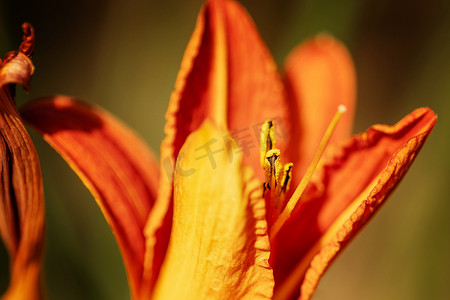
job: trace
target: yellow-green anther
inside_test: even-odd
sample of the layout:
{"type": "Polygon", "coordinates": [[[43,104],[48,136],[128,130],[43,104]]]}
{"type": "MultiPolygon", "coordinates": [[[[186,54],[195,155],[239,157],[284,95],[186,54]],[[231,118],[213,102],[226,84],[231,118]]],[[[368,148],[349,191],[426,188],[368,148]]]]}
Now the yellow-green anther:
{"type": "Polygon", "coordinates": [[[286,193],[289,190],[290,184],[292,177],[292,171],[293,163],[288,163],[284,165],[281,179],[281,183],[280,188],[282,193],[286,193]]]}
{"type": "Polygon", "coordinates": [[[261,130],[260,141],[260,159],[262,168],[265,168],[266,154],[275,147],[275,136],[273,124],[272,120],[268,120],[263,123],[261,130]]]}
{"type": "Polygon", "coordinates": [[[280,149],[272,149],[267,152],[265,158],[265,162],[264,166],[265,172],[265,176],[266,188],[272,191],[276,191],[277,188],[280,184],[280,178],[282,167],[280,161],[280,149]]]}

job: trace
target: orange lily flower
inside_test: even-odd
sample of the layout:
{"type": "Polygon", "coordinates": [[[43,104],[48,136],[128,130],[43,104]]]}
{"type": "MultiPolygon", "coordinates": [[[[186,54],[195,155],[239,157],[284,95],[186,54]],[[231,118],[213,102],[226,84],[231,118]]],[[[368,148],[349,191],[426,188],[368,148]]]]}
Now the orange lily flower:
{"type": "Polygon", "coordinates": [[[29,103],[22,111],[23,116],[68,162],[92,193],[113,230],[123,257],[133,299],[239,299],[244,298],[309,299],[324,272],[339,253],[377,211],[401,180],[435,124],[436,116],[429,108],[417,109],[393,126],[376,125],[359,135],[347,137],[351,129],[355,102],[355,76],[351,59],[345,47],[329,36],[319,36],[305,42],[292,52],[287,61],[284,80],[279,74],[251,19],[237,2],[226,0],[211,0],[204,5],[198,17],[196,27],[186,50],[167,112],[166,137],[161,146],[161,160],[159,167],[153,155],[134,133],[105,111],[71,98],[59,96],[29,103]],[[262,126],[261,147],[253,140],[254,129],[262,126]],[[346,106],[347,112],[336,125],[343,109],[333,118],[337,108],[346,106]],[[280,156],[293,163],[281,167],[280,156]],[[335,126],[330,146],[324,148],[335,126]],[[289,185],[297,188],[295,192],[288,192],[289,185]]]}
{"type": "Polygon", "coordinates": [[[18,51],[9,52],[0,63],[0,133],[2,138],[0,144],[1,174],[0,197],[0,235],[10,256],[10,268],[11,278],[8,290],[2,299],[41,299],[41,270],[43,255],[44,211],[43,186],[40,166],[37,154],[30,137],[25,128],[15,104],[15,92],[16,84],[21,84],[27,91],[34,67],[30,59],[34,45],[34,36],[32,27],[28,24],[23,24],[24,39],[18,51]]]}

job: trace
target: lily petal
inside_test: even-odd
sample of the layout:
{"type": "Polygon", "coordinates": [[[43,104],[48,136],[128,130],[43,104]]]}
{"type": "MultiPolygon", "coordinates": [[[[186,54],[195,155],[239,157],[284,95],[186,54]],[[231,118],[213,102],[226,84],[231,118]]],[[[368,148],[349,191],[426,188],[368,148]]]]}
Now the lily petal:
{"type": "Polygon", "coordinates": [[[41,284],[41,271],[43,255],[44,223],[44,203],[41,171],[37,154],[33,144],[22,122],[14,102],[15,84],[20,84],[27,88],[34,68],[27,54],[31,54],[34,37],[30,24],[23,24],[24,40],[20,48],[23,52],[9,52],[0,65],[0,132],[1,136],[0,145],[1,173],[0,196],[0,234],[10,255],[11,263],[11,279],[9,287],[2,299],[41,299],[43,295],[41,284]]]}
{"type": "Polygon", "coordinates": [[[285,116],[284,94],[282,82],[273,59],[260,37],[250,17],[237,2],[224,0],[211,0],[206,3],[198,17],[196,27],[186,50],[166,116],[167,122],[165,130],[167,137],[162,148],[163,157],[174,159],[177,155],[187,136],[198,128],[206,119],[231,131],[246,131],[241,133],[251,142],[251,155],[244,155],[244,162],[254,168],[261,180],[264,177],[259,165],[259,148],[258,143],[260,127],[265,120],[276,117],[281,118],[285,116]]]}
{"type": "Polygon", "coordinates": [[[285,77],[286,89],[291,110],[291,120],[294,124],[290,135],[297,138],[291,140],[291,144],[288,150],[288,157],[294,164],[295,171],[293,180],[294,186],[300,180],[312,158],[329,123],[336,112],[337,107],[341,104],[347,106],[347,112],[342,117],[333,134],[331,142],[341,140],[349,135],[353,125],[354,111],[356,99],[356,77],[352,59],[345,46],[330,36],[322,34],[301,43],[288,57],[285,64],[285,77]]]}
{"type": "Polygon", "coordinates": [[[277,236],[275,254],[271,257],[277,283],[284,283],[275,287],[278,299],[286,299],[292,292],[297,293],[301,282],[301,299],[309,299],[316,287],[321,276],[336,256],[359,231],[387,198],[403,177],[431,131],[436,121],[436,116],[430,108],[422,108],[414,111],[392,127],[385,125],[375,125],[362,134],[350,138],[341,144],[332,146],[326,152],[320,169],[315,176],[296,210],[277,236]]]}
{"type": "Polygon", "coordinates": [[[161,181],[156,209],[152,211],[146,230],[148,249],[159,249],[158,256],[148,250],[145,268],[155,269],[162,263],[165,247],[162,241],[165,236],[167,240],[170,232],[173,171],[175,160],[188,135],[197,129],[206,119],[224,128],[230,129],[229,135],[234,137],[244,153],[244,163],[253,167],[256,177],[263,179],[264,175],[259,164],[259,134],[261,125],[268,119],[276,119],[278,127],[277,132],[278,148],[284,149],[287,141],[286,105],[283,85],[275,64],[250,17],[242,6],[233,1],[223,0],[210,0],[203,7],[197,19],[197,23],[184,55],[166,115],[167,122],[165,128],[166,137],[161,146],[161,181]],[[155,235],[159,235],[160,245],[156,245],[155,235]]]}
{"type": "Polygon", "coordinates": [[[113,231],[118,242],[124,261],[133,298],[138,299],[143,273],[143,267],[145,248],[145,241],[143,231],[150,211],[155,202],[159,177],[157,163],[153,155],[143,142],[128,128],[103,110],[89,105],[68,97],[57,96],[28,103],[21,111],[22,115],[28,124],[41,134],[46,141],[68,162],[94,196],[96,201],[113,231]]]}
{"type": "Polygon", "coordinates": [[[167,256],[157,283],[154,299],[270,299],[273,289],[273,275],[268,263],[269,245],[261,183],[254,179],[250,168],[242,165],[240,156],[234,156],[231,161],[224,143],[209,143],[218,140],[227,135],[226,131],[218,129],[207,120],[200,128],[188,137],[178,156],[177,167],[174,178],[175,182],[174,201],[174,218],[171,239],[167,256]],[[213,151],[209,157],[202,156],[204,151],[198,150],[209,144],[213,151]]]}
{"type": "Polygon", "coordinates": [[[288,141],[287,129],[290,125],[286,119],[288,108],[285,98],[284,86],[276,65],[269,51],[260,37],[254,23],[243,7],[234,1],[225,1],[225,17],[227,29],[228,69],[228,119],[230,132],[236,137],[236,141],[243,151],[243,162],[252,167],[256,175],[260,180],[264,180],[264,174],[261,170],[259,144],[259,137],[262,124],[267,120],[272,119],[275,124],[276,146],[283,153],[288,141]]]}

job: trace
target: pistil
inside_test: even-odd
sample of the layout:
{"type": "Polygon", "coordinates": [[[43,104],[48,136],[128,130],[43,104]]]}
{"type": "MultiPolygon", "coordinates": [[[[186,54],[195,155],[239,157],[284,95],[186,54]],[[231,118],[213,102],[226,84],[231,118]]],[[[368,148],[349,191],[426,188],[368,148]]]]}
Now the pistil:
{"type": "Polygon", "coordinates": [[[293,210],[299,201],[316,168],[331,137],[333,132],[341,117],[345,113],[347,109],[344,105],[339,105],[336,113],[328,127],[321,141],[314,157],[305,174],[296,189],[292,196],[275,222],[271,228],[270,233],[270,238],[273,239],[285,223],[289,218],[293,210]]]}

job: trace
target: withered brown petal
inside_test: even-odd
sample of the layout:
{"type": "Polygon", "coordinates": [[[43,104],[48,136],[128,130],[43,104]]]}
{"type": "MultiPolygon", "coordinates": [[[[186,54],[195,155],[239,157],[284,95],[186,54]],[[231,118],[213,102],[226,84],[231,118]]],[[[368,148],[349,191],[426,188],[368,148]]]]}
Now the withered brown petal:
{"type": "MultiPolygon", "coordinates": [[[[21,120],[14,102],[15,84],[20,84],[27,88],[34,68],[26,52],[11,52],[7,54],[0,66],[0,149],[1,168],[0,199],[0,234],[10,255],[11,277],[9,288],[2,299],[22,300],[21,299],[42,299],[41,272],[43,254],[44,224],[44,204],[42,178],[38,157],[33,144],[21,120]]],[[[24,35],[24,42],[19,49],[32,49],[34,37],[31,26],[23,25],[27,30],[24,35]]]]}

